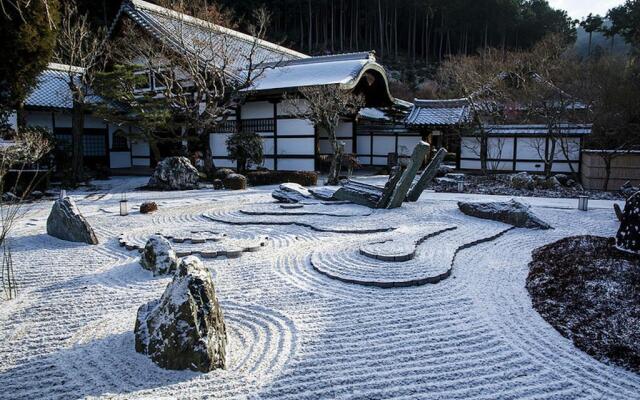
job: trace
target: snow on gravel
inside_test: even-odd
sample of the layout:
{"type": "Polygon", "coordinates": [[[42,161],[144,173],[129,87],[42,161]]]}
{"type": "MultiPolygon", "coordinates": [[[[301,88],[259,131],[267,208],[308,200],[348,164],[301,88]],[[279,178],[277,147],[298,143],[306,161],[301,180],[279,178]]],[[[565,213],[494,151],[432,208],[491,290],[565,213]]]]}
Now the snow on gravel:
{"type": "Polygon", "coordinates": [[[450,276],[437,284],[387,289],[343,282],[312,268],[311,259],[334,248],[333,257],[322,257],[324,267],[365,278],[371,275],[394,279],[394,275],[370,269],[386,267],[384,262],[354,255],[364,245],[398,238],[412,242],[438,227],[458,226],[417,246],[409,276],[420,276],[418,259],[446,266],[458,245],[496,234],[508,226],[461,215],[455,203],[461,198],[486,201],[490,196],[424,193],[420,201],[395,211],[379,210],[372,212],[357,206],[312,206],[308,215],[294,215],[302,209],[282,209],[272,204],[269,187],[239,192],[216,191],[154,192],[132,191],[145,182],[139,178],[115,178],[84,192],[70,193],[95,229],[101,244],[94,246],[60,241],[43,233],[51,202],[35,203],[18,227],[13,242],[16,271],[21,287],[18,299],[0,303],[0,398],[10,399],[107,397],[112,398],[249,398],[305,399],[322,398],[520,399],[566,398],[621,399],[640,398],[640,375],[596,360],[575,348],[533,310],[525,285],[531,250],[564,237],[583,234],[613,236],[617,226],[611,202],[598,201],[588,214],[575,209],[574,199],[527,199],[536,214],[556,228],[550,231],[513,229],[491,241],[459,251],[450,276]],[[264,235],[271,239],[263,250],[234,259],[204,259],[214,279],[229,333],[229,369],[206,374],[163,370],[135,351],[133,330],[138,306],[160,296],[170,278],[153,276],[137,265],[137,253],[119,246],[118,236],[131,232],[152,234],[166,229],[223,232],[232,238],[249,239],[264,235]],[[147,199],[158,202],[159,212],[141,216],[134,208],[147,199]],[[117,216],[121,191],[125,191],[134,211],[127,217],[117,216]],[[342,259],[350,259],[355,267],[346,272],[342,259]]]}

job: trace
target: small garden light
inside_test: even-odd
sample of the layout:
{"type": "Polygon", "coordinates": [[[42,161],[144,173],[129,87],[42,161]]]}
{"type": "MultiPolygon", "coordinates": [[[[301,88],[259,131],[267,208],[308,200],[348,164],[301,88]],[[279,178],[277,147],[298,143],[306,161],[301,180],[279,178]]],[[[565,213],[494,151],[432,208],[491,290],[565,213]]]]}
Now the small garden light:
{"type": "Polygon", "coordinates": [[[126,197],[126,193],[123,193],[120,202],[120,215],[123,216],[127,216],[128,214],[128,202],[126,197]]]}
{"type": "Polygon", "coordinates": [[[588,211],[588,203],[589,197],[587,196],[582,195],[578,197],[578,209],[582,211],[588,211]]]}
{"type": "Polygon", "coordinates": [[[457,183],[457,191],[460,192],[464,192],[464,180],[459,180],[457,183]]]}

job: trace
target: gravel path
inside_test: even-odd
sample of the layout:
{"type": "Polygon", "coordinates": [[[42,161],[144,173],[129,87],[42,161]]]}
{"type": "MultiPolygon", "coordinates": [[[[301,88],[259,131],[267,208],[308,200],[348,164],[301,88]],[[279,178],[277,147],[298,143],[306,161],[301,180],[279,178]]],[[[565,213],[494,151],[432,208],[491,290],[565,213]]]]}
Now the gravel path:
{"type": "Polygon", "coordinates": [[[289,215],[270,204],[269,189],[235,193],[204,190],[178,193],[155,192],[128,192],[133,207],[145,200],[156,200],[161,210],[151,215],[116,216],[120,191],[135,187],[136,180],[121,180],[94,193],[73,193],[80,208],[95,228],[101,244],[94,246],[64,242],[44,235],[50,203],[36,203],[16,231],[14,259],[21,287],[18,299],[0,303],[0,399],[111,397],[124,398],[251,398],[296,399],[333,398],[499,399],[640,399],[640,375],[595,360],[574,347],[535,312],[524,286],[532,249],[567,236],[580,234],[613,235],[617,225],[611,207],[584,212],[554,207],[537,198],[533,211],[557,228],[551,231],[511,230],[492,240],[457,252],[450,276],[438,283],[404,288],[381,288],[343,282],[314,270],[312,259],[322,260],[324,268],[365,279],[371,276],[393,280],[394,276],[371,268],[385,268],[385,262],[356,255],[362,245],[394,237],[419,238],[434,227],[457,227],[419,245],[408,276],[417,276],[440,264],[447,268],[458,245],[490,236],[510,227],[461,215],[452,197],[424,195],[419,202],[395,211],[370,211],[354,206],[339,206],[329,214],[315,209],[308,215],[289,215]],[[137,253],[118,246],[120,234],[138,236],[173,228],[185,230],[224,232],[231,238],[247,240],[264,235],[270,237],[266,248],[234,258],[204,259],[212,273],[229,332],[229,369],[206,374],[163,370],[135,351],[133,329],[137,307],[159,296],[170,279],[154,277],[137,265],[137,253]],[[422,272],[419,260],[428,260],[422,272]]]}

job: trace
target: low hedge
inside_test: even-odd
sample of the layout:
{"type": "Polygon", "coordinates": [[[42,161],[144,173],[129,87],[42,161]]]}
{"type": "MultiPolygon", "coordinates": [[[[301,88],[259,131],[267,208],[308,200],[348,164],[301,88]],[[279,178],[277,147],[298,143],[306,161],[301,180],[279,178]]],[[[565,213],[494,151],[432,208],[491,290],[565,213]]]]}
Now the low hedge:
{"type": "Polygon", "coordinates": [[[313,186],[317,185],[318,177],[318,173],[314,172],[300,171],[252,171],[247,174],[247,178],[252,186],[270,185],[285,183],[296,183],[305,186],[313,186]]]}
{"type": "Polygon", "coordinates": [[[240,174],[233,173],[228,175],[223,179],[223,184],[226,189],[233,190],[243,190],[247,188],[247,178],[240,174]]]}

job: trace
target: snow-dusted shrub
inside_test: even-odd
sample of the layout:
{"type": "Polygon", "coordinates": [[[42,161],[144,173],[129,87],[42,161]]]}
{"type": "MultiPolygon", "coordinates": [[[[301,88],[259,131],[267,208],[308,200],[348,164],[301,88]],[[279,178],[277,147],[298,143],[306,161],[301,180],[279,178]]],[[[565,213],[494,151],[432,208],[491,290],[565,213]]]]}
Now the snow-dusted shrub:
{"type": "Polygon", "coordinates": [[[234,173],[229,175],[223,180],[223,184],[226,189],[233,190],[243,190],[247,188],[247,179],[244,175],[234,173]]]}

